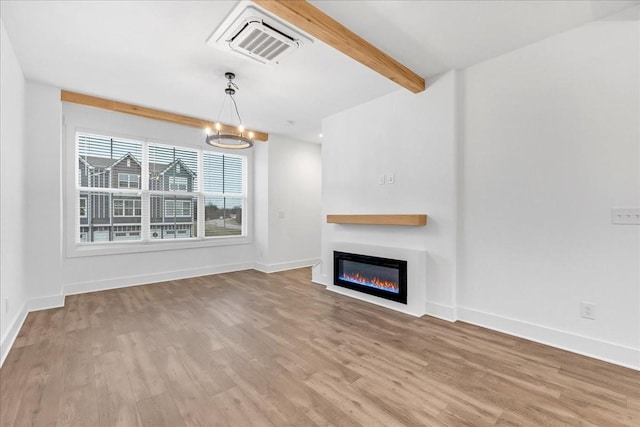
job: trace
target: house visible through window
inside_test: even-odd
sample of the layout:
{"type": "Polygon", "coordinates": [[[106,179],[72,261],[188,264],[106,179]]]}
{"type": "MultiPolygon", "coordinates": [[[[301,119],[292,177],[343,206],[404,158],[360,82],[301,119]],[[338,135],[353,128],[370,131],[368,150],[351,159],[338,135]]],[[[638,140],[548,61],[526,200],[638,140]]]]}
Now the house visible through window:
{"type": "Polygon", "coordinates": [[[76,190],[79,203],[76,220],[79,228],[75,242],[89,244],[124,240],[137,241],[245,236],[246,232],[246,156],[229,155],[211,151],[157,144],[140,140],[135,140],[78,132],[76,136],[78,158],[77,163],[76,190]]]}

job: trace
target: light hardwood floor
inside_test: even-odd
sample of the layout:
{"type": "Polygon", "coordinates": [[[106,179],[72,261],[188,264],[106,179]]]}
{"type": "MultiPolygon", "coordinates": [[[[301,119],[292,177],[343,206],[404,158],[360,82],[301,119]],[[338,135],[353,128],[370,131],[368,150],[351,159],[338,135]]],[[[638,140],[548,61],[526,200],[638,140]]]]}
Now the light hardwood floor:
{"type": "Polygon", "coordinates": [[[459,322],[454,324],[427,317],[419,319],[337,295],[310,283],[309,269],[266,275],[253,270],[66,297],[65,308],[30,313],[0,373],[0,418],[2,426],[48,426],[59,425],[110,426],[303,426],[312,425],[361,426],[555,425],[640,426],[640,372],[634,371],[459,322]]]}

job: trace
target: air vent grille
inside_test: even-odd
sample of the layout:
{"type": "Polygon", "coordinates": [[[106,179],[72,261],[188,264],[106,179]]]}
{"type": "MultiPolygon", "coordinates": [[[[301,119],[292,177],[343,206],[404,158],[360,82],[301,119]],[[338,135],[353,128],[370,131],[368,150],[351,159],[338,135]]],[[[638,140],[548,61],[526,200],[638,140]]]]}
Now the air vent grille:
{"type": "Polygon", "coordinates": [[[304,42],[311,43],[311,40],[295,31],[282,22],[277,20],[263,11],[258,9],[250,2],[241,2],[210,37],[207,42],[219,48],[234,51],[266,64],[271,63],[278,63],[286,56],[303,46],[304,42]]]}
{"type": "Polygon", "coordinates": [[[257,56],[261,62],[271,62],[285,54],[288,49],[294,49],[298,47],[296,41],[285,35],[270,28],[263,23],[254,21],[247,24],[232,39],[229,44],[232,49],[237,50],[249,56],[257,56]]]}

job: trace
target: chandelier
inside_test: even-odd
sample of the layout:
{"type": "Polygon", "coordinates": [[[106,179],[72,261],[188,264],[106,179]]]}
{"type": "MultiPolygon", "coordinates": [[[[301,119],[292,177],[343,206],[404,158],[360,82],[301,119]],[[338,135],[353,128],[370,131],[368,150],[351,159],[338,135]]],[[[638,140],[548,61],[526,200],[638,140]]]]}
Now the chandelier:
{"type": "Polygon", "coordinates": [[[250,131],[245,135],[245,131],[234,95],[239,88],[233,81],[235,78],[235,74],[231,72],[226,72],[225,77],[227,80],[223,102],[214,127],[215,131],[207,128],[207,135],[205,141],[209,145],[220,148],[235,149],[240,149],[249,148],[253,146],[254,133],[250,131]],[[224,109],[228,103],[230,112],[231,122],[234,122],[234,111],[239,124],[235,127],[221,124],[220,119],[224,109]]]}

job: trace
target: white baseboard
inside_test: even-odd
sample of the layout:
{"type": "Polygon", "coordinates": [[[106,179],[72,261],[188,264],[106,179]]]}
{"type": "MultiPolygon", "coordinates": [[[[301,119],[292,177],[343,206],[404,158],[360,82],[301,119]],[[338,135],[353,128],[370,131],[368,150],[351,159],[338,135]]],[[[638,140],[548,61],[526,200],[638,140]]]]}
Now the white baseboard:
{"type": "Polygon", "coordinates": [[[25,302],[0,342],[0,368],[4,363],[4,362],[18,335],[21,328],[30,312],[62,307],[64,306],[64,295],[55,295],[53,296],[29,299],[25,302]]]}
{"type": "Polygon", "coordinates": [[[399,304],[395,302],[393,308],[388,307],[386,304],[380,304],[376,301],[376,297],[370,296],[366,294],[337,287],[333,286],[328,276],[319,273],[316,275],[312,276],[312,283],[314,283],[325,286],[328,291],[347,296],[356,299],[388,308],[408,314],[415,317],[420,317],[418,314],[410,312],[399,304]]]}
{"type": "Polygon", "coordinates": [[[325,286],[329,285],[329,278],[326,274],[322,274],[322,269],[320,268],[321,264],[319,265],[315,265],[315,266],[311,268],[311,282],[319,285],[323,285],[325,286]]]}
{"type": "Polygon", "coordinates": [[[9,327],[0,341],[0,369],[2,366],[6,358],[16,339],[23,324],[26,319],[28,312],[27,308],[28,302],[25,302],[13,320],[9,327]]]}
{"type": "Polygon", "coordinates": [[[456,307],[435,303],[429,302],[425,302],[425,311],[426,315],[444,320],[451,322],[455,322],[457,320],[457,312],[456,307]]]}
{"type": "Polygon", "coordinates": [[[330,283],[328,276],[321,274],[320,269],[316,267],[312,269],[312,280],[311,278],[312,283],[315,283],[327,287],[330,283]]]}
{"type": "Polygon", "coordinates": [[[312,259],[308,259],[286,262],[271,264],[255,263],[254,269],[264,273],[271,273],[312,266],[318,262],[317,258],[312,259]]]}
{"type": "Polygon", "coordinates": [[[194,269],[182,270],[141,275],[129,276],[118,278],[76,283],[64,286],[64,295],[72,295],[85,293],[154,283],[172,280],[176,280],[194,277],[225,273],[252,269],[255,263],[238,263],[218,266],[214,266],[194,269]]]}
{"type": "Polygon", "coordinates": [[[640,371],[640,349],[633,348],[603,341],[518,320],[459,306],[457,310],[459,320],[476,325],[572,352],[640,371]]]}
{"type": "MultiPolygon", "coordinates": [[[[434,317],[451,322],[455,322],[457,319],[457,312],[455,307],[435,303],[425,302],[425,314],[434,317]]],[[[318,272],[318,274],[312,276],[312,282],[327,287],[327,290],[370,302],[368,299],[363,298],[359,298],[356,295],[338,290],[330,286],[331,284],[327,275],[323,275],[318,272]]],[[[399,309],[398,311],[400,311],[416,316],[416,314],[405,311],[399,309]]]]}
{"type": "Polygon", "coordinates": [[[424,313],[416,313],[411,311],[402,304],[382,299],[377,300],[378,298],[367,294],[342,288],[334,286],[327,286],[326,289],[331,292],[346,296],[385,308],[406,314],[415,317],[421,317],[424,313]]]}
{"type": "Polygon", "coordinates": [[[29,299],[27,303],[27,311],[30,312],[56,308],[64,307],[65,299],[63,294],[58,295],[29,299]]]}

